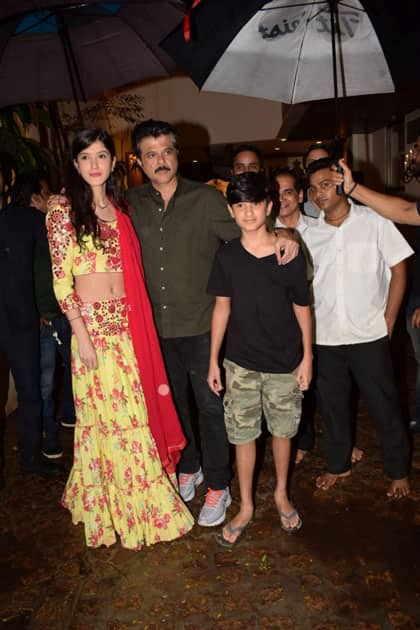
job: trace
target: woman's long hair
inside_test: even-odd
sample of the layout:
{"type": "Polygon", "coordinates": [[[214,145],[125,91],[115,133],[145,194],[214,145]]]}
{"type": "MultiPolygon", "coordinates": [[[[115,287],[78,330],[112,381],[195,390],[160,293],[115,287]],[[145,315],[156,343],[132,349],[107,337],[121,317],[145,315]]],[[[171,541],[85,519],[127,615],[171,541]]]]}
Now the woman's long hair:
{"type": "MultiPolygon", "coordinates": [[[[84,237],[92,235],[95,246],[100,248],[100,226],[94,210],[92,189],[85,181],[76,169],[74,163],[80,153],[97,141],[101,141],[110,153],[112,161],[115,156],[115,148],[111,136],[104,130],[99,128],[81,130],[75,137],[71,147],[71,154],[67,170],[65,183],[66,195],[69,199],[71,204],[71,220],[75,230],[78,243],[80,247],[84,247],[84,237]]],[[[106,194],[113,205],[124,212],[128,212],[127,202],[120,196],[115,176],[112,171],[106,183],[106,194]]]]}

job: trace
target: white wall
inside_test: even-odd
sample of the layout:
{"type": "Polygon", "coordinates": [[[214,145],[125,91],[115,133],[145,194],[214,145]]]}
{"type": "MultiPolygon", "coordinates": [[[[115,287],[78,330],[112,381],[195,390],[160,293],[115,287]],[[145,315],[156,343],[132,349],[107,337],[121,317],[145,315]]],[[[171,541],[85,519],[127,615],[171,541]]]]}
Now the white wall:
{"type": "MultiPolygon", "coordinates": [[[[248,97],[207,92],[200,92],[193,82],[187,77],[173,77],[167,79],[143,85],[138,91],[144,98],[144,112],[145,118],[154,117],[174,123],[186,122],[204,128],[208,133],[208,143],[213,144],[239,142],[245,140],[258,140],[276,137],[282,123],[282,108],[281,103],[248,97]]],[[[201,144],[197,128],[197,136],[192,135],[185,140],[188,144],[201,144]]]]}

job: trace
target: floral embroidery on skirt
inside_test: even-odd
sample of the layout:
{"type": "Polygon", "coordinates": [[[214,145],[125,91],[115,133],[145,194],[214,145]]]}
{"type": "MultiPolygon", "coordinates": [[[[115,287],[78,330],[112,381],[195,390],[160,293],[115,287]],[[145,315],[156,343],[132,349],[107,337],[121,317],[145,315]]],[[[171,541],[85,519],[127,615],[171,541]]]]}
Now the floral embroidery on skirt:
{"type": "Polygon", "coordinates": [[[128,325],[125,298],[81,304],[81,313],[96,349],[98,360],[98,369],[88,371],[79,359],[76,338],[72,338],[72,368],[76,415],[73,465],[61,503],[72,512],[73,523],[84,522],[87,546],[113,545],[118,533],[123,547],[135,549],[161,541],[170,541],[183,535],[193,527],[193,518],[163,469],[148,424],[147,413],[128,325]]]}

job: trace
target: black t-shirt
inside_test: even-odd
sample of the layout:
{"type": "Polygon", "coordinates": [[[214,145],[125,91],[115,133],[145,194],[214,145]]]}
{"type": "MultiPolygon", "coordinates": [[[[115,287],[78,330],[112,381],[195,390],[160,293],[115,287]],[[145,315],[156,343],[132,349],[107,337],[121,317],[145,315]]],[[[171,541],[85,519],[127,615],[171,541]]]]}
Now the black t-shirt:
{"type": "Polygon", "coordinates": [[[291,262],[283,266],[278,265],[275,255],[257,258],[245,250],[239,239],[234,239],[221,247],[216,255],[210,276],[207,290],[210,295],[231,297],[231,310],[227,333],[226,358],[247,369],[263,372],[276,373],[289,373],[297,367],[302,357],[301,332],[293,310],[293,303],[302,306],[309,305],[309,295],[306,274],[306,263],[302,252],[291,262]]]}

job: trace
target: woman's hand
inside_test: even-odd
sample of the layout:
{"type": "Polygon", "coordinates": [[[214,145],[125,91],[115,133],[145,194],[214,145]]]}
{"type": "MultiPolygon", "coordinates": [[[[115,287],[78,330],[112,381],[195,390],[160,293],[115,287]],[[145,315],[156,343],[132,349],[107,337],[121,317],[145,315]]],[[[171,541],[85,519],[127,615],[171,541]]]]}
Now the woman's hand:
{"type": "Polygon", "coordinates": [[[97,369],[98,365],[97,354],[92,342],[89,337],[82,339],[78,339],[78,351],[81,362],[86,366],[88,370],[97,369]]]}

